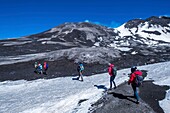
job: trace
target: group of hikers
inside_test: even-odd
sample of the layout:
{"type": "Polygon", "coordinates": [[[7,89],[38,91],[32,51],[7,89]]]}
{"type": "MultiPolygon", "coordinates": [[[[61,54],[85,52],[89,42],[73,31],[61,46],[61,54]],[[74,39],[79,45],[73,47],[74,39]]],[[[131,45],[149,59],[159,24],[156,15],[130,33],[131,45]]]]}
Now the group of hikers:
{"type": "MultiPolygon", "coordinates": [[[[132,84],[131,85],[134,92],[134,98],[136,98],[136,102],[137,104],[139,103],[139,99],[138,88],[142,83],[143,80],[142,73],[139,69],[138,71],[136,66],[132,66],[134,67],[131,67],[131,73],[129,75],[128,85],[132,84]]],[[[118,88],[117,87],[115,81],[114,81],[117,74],[117,70],[115,66],[114,65],[114,64],[109,63],[108,71],[110,78],[110,86],[109,90],[112,89],[112,84],[114,85],[114,89],[118,88]]],[[[39,74],[47,74],[46,72],[48,68],[48,66],[47,62],[44,62],[43,65],[39,63],[39,65],[36,61],[35,64],[35,72],[39,74]]],[[[77,67],[78,77],[75,79],[78,80],[83,81],[83,74],[84,68],[83,63],[79,62],[77,67]]]]}
{"type": "Polygon", "coordinates": [[[34,65],[35,71],[34,72],[38,74],[46,74],[44,75],[48,74],[46,73],[48,69],[48,65],[47,62],[44,62],[43,65],[40,63],[35,62],[34,65]]]}
{"type": "MultiPolygon", "coordinates": [[[[131,73],[129,75],[128,85],[132,84],[131,85],[131,86],[134,92],[134,98],[136,99],[136,103],[139,104],[139,97],[140,99],[138,92],[139,90],[138,89],[142,83],[143,79],[142,73],[139,69],[138,71],[136,66],[132,66],[131,69],[131,73]]],[[[115,66],[114,65],[114,64],[109,63],[108,72],[110,76],[110,86],[109,90],[112,89],[112,84],[114,85],[114,89],[118,88],[117,87],[115,81],[114,81],[117,74],[117,70],[115,66]]],[[[77,79],[83,81],[83,73],[84,67],[82,63],[78,63],[78,65],[77,70],[79,75],[77,79]]]]}
{"type": "MultiPolygon", "coordinates": [[[[137,89],[141,86],[143,79],[142,73],[139,69],[138,71],[136,66],[132,66],[134,67],[131,67],[131,73],[129,74],[129,78],[130,77],[128,81],[128,85],[132,84],[131,85],[134,92],[134,98],[136,99],[136,103],[139,104],[139,98],[140,98],[138,93],[139,89],[137,89]]],[[[110,76],[110,89],[112,89],[112,84],[114,84],[114,90],[116,87],[116,85],[114,80],[117,74],[117,72],[116,68],[113,64],[109,64],[108,71],[108,72],[110,76]]]]}

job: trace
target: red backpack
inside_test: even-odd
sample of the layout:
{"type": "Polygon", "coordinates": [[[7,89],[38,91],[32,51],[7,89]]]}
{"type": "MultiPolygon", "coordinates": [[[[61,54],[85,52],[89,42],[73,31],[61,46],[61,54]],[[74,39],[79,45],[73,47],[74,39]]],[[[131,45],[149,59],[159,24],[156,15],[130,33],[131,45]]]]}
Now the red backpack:
{"type": "Polygon", "coordinates": [[[45,61],[44,64],[44,66],[43,66],[45,70],[48,69],[48,65],[45,61]]]}

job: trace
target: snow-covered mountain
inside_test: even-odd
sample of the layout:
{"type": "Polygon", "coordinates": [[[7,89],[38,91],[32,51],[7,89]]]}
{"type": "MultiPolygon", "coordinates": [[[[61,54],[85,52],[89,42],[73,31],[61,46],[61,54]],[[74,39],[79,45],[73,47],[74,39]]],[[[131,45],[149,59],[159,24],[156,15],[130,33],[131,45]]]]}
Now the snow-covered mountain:
{"type": "Polygon", "coordinates": [[[131,20],[117,28],[113,29],[114,28],[109,28],[102,26],[86,22],[72,23],[65,23],[49,30],[41,33],[29,36],[24,37],[19,39],[15,39],[6,41],[1,41],[0,45],[5,47],[14,46],[22,46],[24,50],[24,48],[31,49],[28,51],[33,52],[37,52],[41,51],[40,48],[29,47],[28,45],[41,46],[44,52],[45,51],[55,50],[68,48],[75,47],[111,47],[115,48],[126,47],[133,47],[137,45],[139,46],[140,45],[147,46],[166,45],[170,42],[170,17],[166,17],[162,16],[164,17],[151,17],[145,20],[137,19],[131,20]],[[55,45],[55,48],[46,48],[42,45],[46,45],[48,47],[55,45]]]}
{"type": "Polygon", "coordinates": [[[170,27],[169,20],[170,18],[164,17],[150,17],[149,19],[143,20],[139,19],[131,20],[116,29],[121,33],[119,35],[122,37],[126,37],[130,36],[135,39],[142,41],[140,42],[149,46],[159,45],[161,41],[162,42],[170,42],[170,27]]]}
{"type": "MultiPolygon", "coordinates": [[[[140,65],[148,63],[160,62],[165,61],[170,61],[170,18],[162,16],[163,17],[157,17],[153,16],[144,20],[138,19],[131,20],[126,23],[115,29],[111,28],[86,22],[68,23],[63,24],[50,29],[41,33],[23,37],[18,39],[2,40],[0,42],[0,53],[1,51],[0,60],[0,65],[7,64],[18,64],[22,62],[33,62],[39,60],[46,60],[53,63],[50,65],[56,65],[58,68],[58,64],[53,64],[60,61],[61,67],[66,63],[75,63],[80,61],[83,62],[89,66],[89,70],[98,64],[102,66],[97,69],[88,74],[91,74],[105,71],[105,67],[102,67],[109,62],[114,62],[119,68],[126,67],[133,65],[140,65]],[[127,59],[129,62],[126,63],[127,59]]],[[[71,73],[65,73],[65,71],[59,69],[57,73],[65,75],[69,75],[71,73]]],[[[55,69],[53,69],[51,74],[56,76],[55,69]]],[[[70,72],[75,75],[71,70],[73,70],[72,66],[70,72]]],[[[15,75],[15,73],[11,75],[15,75]]]]}
{"type": "Polygon", "coordinates": [[[137,19],[131,20],[119,27],[114,29],[105,27],[98,25],[93,24],[84,22],[76,23],[66,23],[64,24],[51,29],[49,31],[45,32],[40,36],[34,35],[35,37],[39,37],[51,34],[51,38],[53,38],[49,41],[48,39],[40,40],[42,44],[49,43],[54,43],[54,44],[59,41],[60,42],[64,42],[68,43],[67,46],[70,43],[73,43],[73,45],[82,46],[88,46],[112,47],[117,48],[115,47],[126,46],[137,46],[130,42],[135,42],[135,44],[141,44],[146,46],[152,46],[168,42],[170,42],[170,18],[166,17],[151,17],[145,20],[137,19]]]}

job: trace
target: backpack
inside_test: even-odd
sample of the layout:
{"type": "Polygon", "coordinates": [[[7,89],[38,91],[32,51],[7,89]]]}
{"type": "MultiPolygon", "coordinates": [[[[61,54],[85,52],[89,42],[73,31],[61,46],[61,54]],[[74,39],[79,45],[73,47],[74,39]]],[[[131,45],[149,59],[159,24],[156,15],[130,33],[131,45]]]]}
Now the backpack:
{"type": "Polygon", "coordinates": [[[143,76],[141,75],[135,74],[136,78],[135,79],[135,83],[137,87],[140,87],[143,81],[143,76]]]}
{"type": "Polygon", "coordinates": [[[46,71],[48,69],[48,65],[45,61],[43,67],[46,71]]]}
{"type": "Polygon", "coordinates": [[[83,71],[84,69],[84,68],[83,64],[78,65],[80,66],[80,70],[83,71]]]}
{"type": "Polygon", "coordinates": [[[113,67],[112,70],[113,76],[116,76],[117,75],[117,71],[116,67],[113,67]]]}
{"type": "Polygon", "coordinates": [[[39,65],[39,69],[42,70],[43,69],[42,65],[39,65]]]}
{"type": "Polygon", "coordinates": [[[77,71],[83,71],[84,69],[84,68],[83,64],[79,64],[77,68],[77,71]]]}
{"type": "Polygon", "coordinates": [[[46,69],[45,67],[46,71],[48,68],[48,64],[46,62],[46,69]]]}
{"type": "Polygon", "coordinates": [[[34,64],[35,69],[36,68],[37,68],[38,65],[36,61],[34,64]]]}

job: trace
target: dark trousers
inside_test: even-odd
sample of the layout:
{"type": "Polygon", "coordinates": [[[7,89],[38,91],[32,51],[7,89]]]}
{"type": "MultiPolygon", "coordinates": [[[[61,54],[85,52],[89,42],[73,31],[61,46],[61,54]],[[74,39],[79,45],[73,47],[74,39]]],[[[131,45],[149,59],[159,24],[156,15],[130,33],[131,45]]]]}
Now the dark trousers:
{"type": "Polygon", "coordinates": [[[132,88],[134,92],[134,96],[138,102],[139,101],[139,97],[140,98],[138,94],[138,86],[137,88],[135,84],[131,84],[132,88]]]}
{"type": "Polygon", "coordinates": [[[110,76],[110,88],[112,88],[112,84],[113,82],[115,89],[116,87],[116,85],[114,81],[115,77],[116,76],[110,76]]]}

